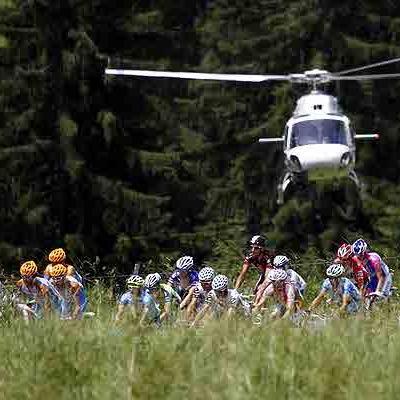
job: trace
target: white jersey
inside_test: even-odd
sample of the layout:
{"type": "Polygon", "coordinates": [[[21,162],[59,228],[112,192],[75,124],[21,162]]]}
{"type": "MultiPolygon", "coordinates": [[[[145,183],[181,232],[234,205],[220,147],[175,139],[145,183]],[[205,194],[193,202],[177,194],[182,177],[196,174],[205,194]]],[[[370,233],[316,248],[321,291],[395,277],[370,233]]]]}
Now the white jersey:
{"type": "Polygon", "coordinates": [[[300,293],[303,293],[306,287],[306,283],[304,279],[298,273],[292,269],[287,269],[288,277],[289,282],[293,284],[296,289],[300,291],[300,293]]]}

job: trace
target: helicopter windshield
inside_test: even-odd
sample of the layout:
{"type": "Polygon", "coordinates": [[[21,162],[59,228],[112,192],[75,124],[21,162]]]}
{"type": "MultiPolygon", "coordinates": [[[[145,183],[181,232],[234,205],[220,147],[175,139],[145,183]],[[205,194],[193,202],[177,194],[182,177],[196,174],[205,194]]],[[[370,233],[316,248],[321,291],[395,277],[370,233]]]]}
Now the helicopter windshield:
{"type": "Polygon", "coordinates": [[[318,120],[312,120],[302,121],[294,124],[292,128],[290,144],[290,148],[306,145],[315,144],[339,144],[348,145],[348,138],[346,125],[343,121],[331,119],[320,119],[318,120]]]}

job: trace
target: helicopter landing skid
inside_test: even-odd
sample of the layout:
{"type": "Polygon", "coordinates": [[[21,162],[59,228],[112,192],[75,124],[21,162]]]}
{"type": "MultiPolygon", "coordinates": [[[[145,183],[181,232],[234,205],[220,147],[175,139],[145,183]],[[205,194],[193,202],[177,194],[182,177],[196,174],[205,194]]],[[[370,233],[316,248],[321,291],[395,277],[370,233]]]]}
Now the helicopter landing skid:
{"type": "MultiPolygon", "coordinates": [[[[290,171],[286,171],[283,175],[281,182],[277,186],[277,203],[279,206],[284,204],[286,200],[290,197],[290,193],[296,191],[305,192],[309,186],[308,176],[306,172],[298,173],[294,173],[290,171]]],[[[348,174],[349,179],[354,183],[358,191],[361,192],[362,188],[361,182],[356,173],[354,169],[349,169],[348,174]]]]}
{"type": "Polygon", "coordinates": [[[280,205],[284,204],[285,200],[287,196],[288,192],[292,191],[296,188],[297,189],[304,189],[307,185],[308,180],[306,173],[295,174],[289,171],[286,171],[283,176],[281,183],[277,187],[277,204],[280,205]]]}

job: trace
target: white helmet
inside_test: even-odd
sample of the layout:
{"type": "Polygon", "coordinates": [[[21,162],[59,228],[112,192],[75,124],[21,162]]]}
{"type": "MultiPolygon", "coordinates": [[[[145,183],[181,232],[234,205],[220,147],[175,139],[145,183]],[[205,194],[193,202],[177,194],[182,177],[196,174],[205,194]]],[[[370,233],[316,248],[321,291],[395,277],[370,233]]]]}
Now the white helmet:
{"type": "Polygon", "coordinates": [[[201,269],[199,273],[199,280],[202,281],[211,281],[213,280],[215,276],[215,272],[213,268],[209,267],[205,267],[201,269]]]}
{"type": "Polygon", "coordinates": [[[223,275],[216,275],[212,282],[212,289],[216,291],[225,291],[228,287],[228,285],[229,281],[227,276],[223,275]]]}
{"type": "Polygon", "coordinates": [[[285,269],[287,268],[290,261],[287,256],[282,255],[278,255],[274,258],[273,263],[273,265],[277,268],[281,269],[285,269]]]}
{"type": "Polygon", "coordinates": [[[193,257],[189,256],[184,256],[180,258],[179,258],[176,263],[176,269],[180,270],[181,271],[187,271],[193,268],[194,263],[193,261],[193,257]]]}
{"type": "Polygon", "coordinates": [[[326,271],[326,275],[329,277],[333,277],[334,278],[339,277],[344,274],[345,270],[344,266],[341,264],[337,263],[329,266],[326,271]]]}
{"type": "Polygon", "coordinates": [[[150,289],[154,288],[154,287],[158,286],[161,280],[161,277],[159,273],[154,273],[146,276],[144,283],[145,288],[150,289]]]}
{"type": "Polygon", "coordinates": [[[143,287],[144,283],[144,279],[138,275],[133,275],[129,277],[126,282],[128,288],[130,289],[135,288],[139,288],[143,287]]]}
{"type": "Polygon", "coordinates": [[[288,275],[286,271],[282,269],[272,269],[268,274],[268,279],[273,282],[278,281],[283,281],[287,279],[288,275]]]}

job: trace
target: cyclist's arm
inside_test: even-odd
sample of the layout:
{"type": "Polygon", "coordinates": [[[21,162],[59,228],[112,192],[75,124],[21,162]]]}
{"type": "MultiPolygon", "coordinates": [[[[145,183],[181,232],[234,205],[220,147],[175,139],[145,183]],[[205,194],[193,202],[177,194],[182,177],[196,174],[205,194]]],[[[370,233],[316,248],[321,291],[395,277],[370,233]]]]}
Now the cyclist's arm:
{"type": "Polygon", "coordinates": [[[194,317],[196,309],[197,298],[193,294],[190,304],[188,305],[187,312],[187,316],[190,320],[191,319],[194,317]]]}
{"type": "Polygon", "coordinates": [[[146,326],[146,320],[149,313],[149,307],[147,306],[145,306],[143,310],[142,315],[140,321],[140,326],[146,326]]]}
{"type": "Polygon", "coordinates": [[[381,293],[385,281],[385,277],[382,272],[381,266],[379,264],[379,268],[376,268],[376,274],[378,281],[377,286],[375,291],[379,293],[381,293]]]}
{"type": "Polygon", "coordinates": [[[47,287],[41,284],[37,284],[39,288],[41,294],[44,299],[44,311],[46,314],[51,312],[51,303],[50,298],[49,291],[47,287]]]}
{"type": "Polygon", "coordinates": [[[192,327],[194,327],[197,323],[201,321],[210,309],[211,307],[211,305],[209,304],[205,304],[204,306],[197,315],[194,320],[191,326],[192,327]]]}
{"type": "Polygon", "coordinates": [[[294,302],[289,302],[286,306],[286,310],[283,316],[282,315],[282,319],[286,319],[290,317],[293,313],[295,309],[295,307],[294,302]]]}
{"type": "Polygon", "coordinates": [[[250,266],[251,265],[247,262],[244,262],[242,268],[242,269],[236,281],[235,285],[235,289],[239,289],[244,280],[246,274],[250,266]]]}
{"type": "Polygon", "coordinates": [[[346,308],[351,301],[351,299],[350,295],[345,293],[342,297],[342,303],[339,309],[339,312],[342,313],[346,312],[346,308]]]}
{"type": "Polygon", "coordinates": [[[234,306],[230,306],[228,309],[227,314],[227,319],[230,319],[235,312],[235,308],[234,306]]]}
{"type": "Polygon", "coordinates": [[[115,318],[116,321],[120,321],[121,320],[126,306],[123,304],[118,304],[117,312],[115,318]]]}
{"type": "Polygon", "coordinates": [[[170,314],[171,307],[171,303],[170,302],[166,302],[164,305],[164,309],[160,317],[160,320],[163,321],[163,320],[168,318],[170,314]]]}
{"type": "Polygon", "coordinates": [[[80,300],[80,296],[82,288],[80,285],[75,284],[71,284],[71,289],[73,296],[75,308],[72,314],[72,318],[75,319],[78,317],[80,310],[81,305],[80,300]]]}
{"type": "Polygon", "coordinates": [[[312,302],[308,309],[310,310],[310,311],[319,306],[319,305],[322,301],[326,295],[326,291],[324,290],[322,290],[318,295],[312,302]]]}
{"type": "Polygon", "coordinates": [[[192,299],[194,296],[195,287],[191,287],[188,292],[188,293],[183,300],[180,305],[180,310],[184,309],[186,306],[192,302],[192,299]]]}
{"type": "Polygon", "coordinates": [[[268,280],[264,283],[261,285],[265,285],[265,288],[261,289],[261,286],[260,289],[259,288],[261,294],[261,290],[262,292],[262,294],[255,305],[256,308],[261,307],[265,302],[267,297],[272,295],[272,294],[271,290],[266,290],[269,289],[271,287],[272,283],[272,282],[268,280]]]}

